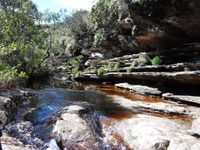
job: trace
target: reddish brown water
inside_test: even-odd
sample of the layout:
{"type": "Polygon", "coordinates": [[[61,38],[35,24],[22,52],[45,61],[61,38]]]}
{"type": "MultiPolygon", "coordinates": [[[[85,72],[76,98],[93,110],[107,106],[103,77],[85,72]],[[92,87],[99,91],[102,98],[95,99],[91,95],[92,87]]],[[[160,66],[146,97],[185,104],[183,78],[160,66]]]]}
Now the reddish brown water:
{"type": "MultiPolygon", "coordinates": [[[[129,90],[118,88],[113,85],[105,84],[83,84],[84,88],[92,90],[97,90],[102,92],[110,96],[116,95],[121,96],[130,100],[137,101],[143,101],[147,102],[156,103],[160,102],[169,103],[168,101],[160,98],[158,98],[147,96],[142,95],[131,92],[129,90]]],[[[108,116],[114,119],[121,120],[134,117],[134,115],[139,114],[148,114],[159,117],[163,117],[171,119],[179,119],[186,122],[190,122],[192,119],[185,115],[171,114],[167,114],[159,112],[155,112],[142,110],[138,110],[134,111],[134,112],[125,108],[121,106],[118,106],[118,108],[116,111],[112,111],[108,113],[108,116]]]]}

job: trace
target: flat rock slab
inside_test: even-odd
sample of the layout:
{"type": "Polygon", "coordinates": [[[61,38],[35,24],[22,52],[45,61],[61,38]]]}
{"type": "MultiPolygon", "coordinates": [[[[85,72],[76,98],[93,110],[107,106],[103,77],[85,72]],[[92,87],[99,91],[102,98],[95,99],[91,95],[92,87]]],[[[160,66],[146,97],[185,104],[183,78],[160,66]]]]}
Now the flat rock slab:
{"type": "Polygon", "coordinates": [[[187,115],[193,118],[199,118],[200,114],[200,108],[192,107],[187,106],[187,107],[182,106],[174,104],[161,102],[157,103],[144,102],[138,101],[133,101],[120,96],[113,96],[114,101],[124,107],[127,108],[134,110],[136,109],[141,110],[145,110],[153,112],[158,112],[170,114],[174,114],[187,115]]]}
{"type": "Polygon", "coordinates": [[[165,93],[161,96],[163,96],[163,98],[168,99],[175,101],[177,101],[183,103],[190,104],[194,104],[195,106],[195,104],[200,106],[200,97],[199,96],[195,96],[181,95],[174,95],[170,93],[165,93]]]}
{"type": "Polygon", "coordinates": [[[162,92],[156,88],[149,87],[147,86],[137,85],[133,85],[126,83],[118,83],[120,84],[115,84],[116,87],[127,89],[134,92],[145,95],[153,95],[157,96],[161,95],[162,92]]]}
{"type": "Polygon", "coordinates": [[[98,76],[94,73],[89,73],[81,74],[79,77],[75,78],[78,81],[85,81],[89,80],[100,81],[118,81],[116,80],[124,81],[136,79],[141,80],[145,80],[163,82],[175,82],[188,84],[193,85],[200,85],[200,71],[183,71],[179,72],[133,72],[129,73],[125,72],[110,72],[106,73],[100,77],[101,76],[98,76]]]}
{"type": "Polygon", "coordinates": [[[166,118],[156,117],[155,116],[139,114],[132,118],[114,122],[110,125],[107,127],[104,126],[103,131],[106,135],[107,141],[108,139],[111,143],[117,140],[115,135],[116,134],[121,137],[121,138],[123,142],[122,144],[126,143],[127,146],[128,144],[129,149],[140,150],[166,150],[164,149],[171,150],[196,150],[200,149],[200,143],[198,139],[194,137],[189,134],[190,126],[185,122],[178,120],[174,120],[166,118]]]}

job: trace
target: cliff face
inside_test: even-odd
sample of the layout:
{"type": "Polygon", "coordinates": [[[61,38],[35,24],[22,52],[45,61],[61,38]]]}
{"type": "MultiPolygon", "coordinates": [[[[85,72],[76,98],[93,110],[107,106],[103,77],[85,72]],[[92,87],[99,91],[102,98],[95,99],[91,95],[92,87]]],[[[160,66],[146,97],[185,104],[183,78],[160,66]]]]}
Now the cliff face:
{"type": "MultiPolygon", "coordinates": [[[[114,18],[111,14],[112,21],[117,23],[115,24],[116,30],[113,29],[113,25],[109,25],[110,21],[104,23],[100,28],[105,30],[104,35],[106,37],[100,45],[97,46],[102,49],[102,53],[108,57],[123,56],[121,55],[128,54],[137,53],[143,51],[148,51],[167,48],[177,47],[185,43],[195,42],[199,40],[200,36],[200,30],[197,29],[200,25],[200,9],[199,11],[200,2],[197,0],[174,0],[169,1],[165,0],[161,1],[149,1],[147,0],[142,3],[140,2],[134,2],[127,0],[121,0],[115,5],[118,5],[118,10],[114,10],[112,9],[108,10],[112,15],[112,11],[118,11],[118,21],[115,14],[114,18]],[[128,24],[123,21],[128,18],[129,18],[133,21],[128,24]],[[110,54],[105,54],[105,51],[110,54]]],[[[92,47],[91,51],[95,51],[92,47]]],[[[100,15],[96,17],[101,17],[100,15]]]]}
{"type": "MultiPolygon", "coordinates": [[[[166,0],[160,1],[151,1],[135,2],[127,0],[121,0],[115,5],[122,6],[118,8],[118,19],[113,16],[113,22],[117,21],[115,29],[107,24],[103,25],[99,28],[107,30],[104,34],[105,38],[98,46],[82,50],[82,54],[88,56],[88,59],[85,64],[85,68],[90,68],[79,77],[87,78],[102,79],[108,80],[114,78],[119,79],[130,80],[134,79],[147,80],[170,82],[175,83],[173,82],[195,83],[200,80],[199,72],[200,48],[199,44],[200,34],[199,25],[200,27],[200,1],[196,0],[176,0],[170,1],[166,0]],[[112,68],[110,63],[114,62],[119,68],[114,67],[112,68]],[[180,77],[179,72],[182,72],[180,77]]],[[[115,10],[110,9],[111,12],[115,10]]]]}

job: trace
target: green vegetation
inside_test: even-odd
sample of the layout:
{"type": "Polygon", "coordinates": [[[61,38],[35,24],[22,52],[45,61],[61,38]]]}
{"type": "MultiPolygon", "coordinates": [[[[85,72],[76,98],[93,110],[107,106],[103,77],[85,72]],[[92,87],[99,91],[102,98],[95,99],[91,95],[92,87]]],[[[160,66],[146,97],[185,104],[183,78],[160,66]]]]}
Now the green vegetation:
{"type": "Polygon", "coordinates": [[[66,68],[67,72],[71,74],[73,79],[75,77],[77,76],[81,73],[83,69],[81,68],[82,66],[82,62],[84,61],[84,57],[82,55],[78,55],[80,56],[73,57],[70,59],[66,65],[66,68]]]}
{"type": "Polygon", "coordinates": [[[130,66],[128,67],[127,71],[128,73],[132,72],[134,68],[143,66],[150,65],[151,64],[150,59],[147,55],[148,54],[145,53],[141,54],[138,58],[134,59],[134,60],[130,66]]]}
{"type": "Polygon", "coordinates": [[[28,73],[34,72],[38,65],[41,66],[40,64],[46,56],[47,49],[46,48],[47,46],[45,42],[47,34],[38,27],[35,23],[35,19],[38,19],[38,13],[37,9],[33,3],[29,0],[21,1],[17,1],[11,0],[7,2],[3,1],[0,2],[0,12],[1,26],[0,37],[1,35],[0,42],[2,61],[5,63],[7,63],[13,67],[21,64],[20,69],[28,73]],[[12,53],[16,53],[13,56],[12,53]]]}
{"type": "MultiPolygon", "coordinates": [[[[85,70],[96,70],[98,69],[97,74],[101,76],[108,70],[116,70],[120,67],[118,62],[109,62],[105,65],[98,68],[87,69],[82,65],[88,57],[82,55],[81,51],[89,49],[92,47],[99,47],[104,46],[105,41],[117,36],[119,30],[117,27],[120,18],[124,12],[131,10],[136,6],[140,9],[144,9],[144,14],[149,15],[150,10],[155,9],[156,10],[164,9],[160,7],[161,2],[146,0],[128,0],[124,1],[112,0],[98,0],[90,12],[83,10],[77,10],[69,15],[68,9],[62,9],[58,12],[51,12],[50,10],[46,10],[42,13],[38,11],[36,5],[30,0],[6,0],[0,1],[0,59],[1,83],[5,82],[5,85],[11,81],[18,80],[21,76],[21,72],[26,74],[26,78],[34,74],[38,74],[55,71],[58,65],[64,65],[67,73],[71,74],[71,76],[76,76],[85,70]],[[7,79],[3,77],[4,74],[10,77],[7,79]]],[[[142,55],[133,62],[128,71],[131,71],[133,67],[149,65],[150,60],[147,56],[142,55]]],[[[162,63],[161,62],[160,58],[153,58],[151,61],[153,65],[162,63]]],[[[161,4],[168,3],[166,0],[161,4]]],[[[134,15],[130,17],[134,18],[134,15]]]]}
{"type": "Polygon", "coordinates": [[[94,29],[94,33],[95,37],[93,46],[96,46],[101,45],[101,44],[105,39],[106,41],[107,35],[114,33],[115,31],[118,18],[118,6],[119,8],[118,1],[116,0],[99,0],[95,6],[93,7],[91,12],[90,15],[91,22],[93,23],[94,29]]]}
{"type": "Polygon", "coordinates": [[[0,72],[0,88],[9,88],[14,87],[19,84],[21,83],[18,83],[22,81],[22,80],[27,78],[27,77],[26,73],[21,71],[20,73],[17,69],[10,68],[12,69],[5,69],[1,71],[0,72]]]}
{"type": "Polygon", "coordinates": [[[120,66],[119,62],[108,62],[108,68],[110,69],[114,69],[115,70],[119,68],[120,66]]]}
{"type": "Polygon", "coordinates": [[[99,76],[103,76],[106,72],[105,67],[101,66],[103,67],[100,67],[97,71],[97,75],[99,76]]]}
{"type": "Polygon", "coordinates": [[[159,65],[163,62],[162,61],[159,56],[155,56],[151,61],[152,65],[159,65]]]}

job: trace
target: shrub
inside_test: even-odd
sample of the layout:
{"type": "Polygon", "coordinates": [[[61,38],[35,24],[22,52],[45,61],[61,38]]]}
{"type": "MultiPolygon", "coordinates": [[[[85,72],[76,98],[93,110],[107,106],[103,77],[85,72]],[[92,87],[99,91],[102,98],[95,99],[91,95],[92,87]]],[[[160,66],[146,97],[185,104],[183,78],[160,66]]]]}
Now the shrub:
{"type": "Polygon", "coordinates": [[[74,57],[69,60],[67,65],[70,66],[75,66],[79,65],[82,61],[84,57],[82,56],[84,55],[80,55],[75,57],[74,57]]]}
{"type": "Polygon", "coordinates": [[[149,57],[145,54],[141,54],[137,60],[139,66],[144,66],[148,64],[149,62],[149,57]]]}
{"type": "Polygon", "coordinates": [[[162,62],[159,56],[155,56],[151,61],[152,65],[160,65],[162,62]]]}
{"type": "Polygon", "coordinates": [[[108,62],[108,68],[111,69],[118,69],[120,65],[118,62],[108,62]]]}
{"type": "Polygon", "coordinates": [[[104,38],[105,30],[103,29],[99,29],[101,30],[97,30],[95,33],[94,39],[93,46],[95,46],[95,47],[99,45],[103,42],[104,38]]]}
{"type": "Polygon", "coordinates": [[[5,70],[1,70],[0,73],[0,88],[10,88],[16,86],[20,80],[25,79],[28,77],[26,73],[21,71],[19,73],[18,69],[3,69],[5,70]]]}
{"type": "Polygon", "coordinates": [[[100,67],[97,71],[97,75],[99,76],[103,76],[106,72],[105,68],[104,67],[100,67]]]}

